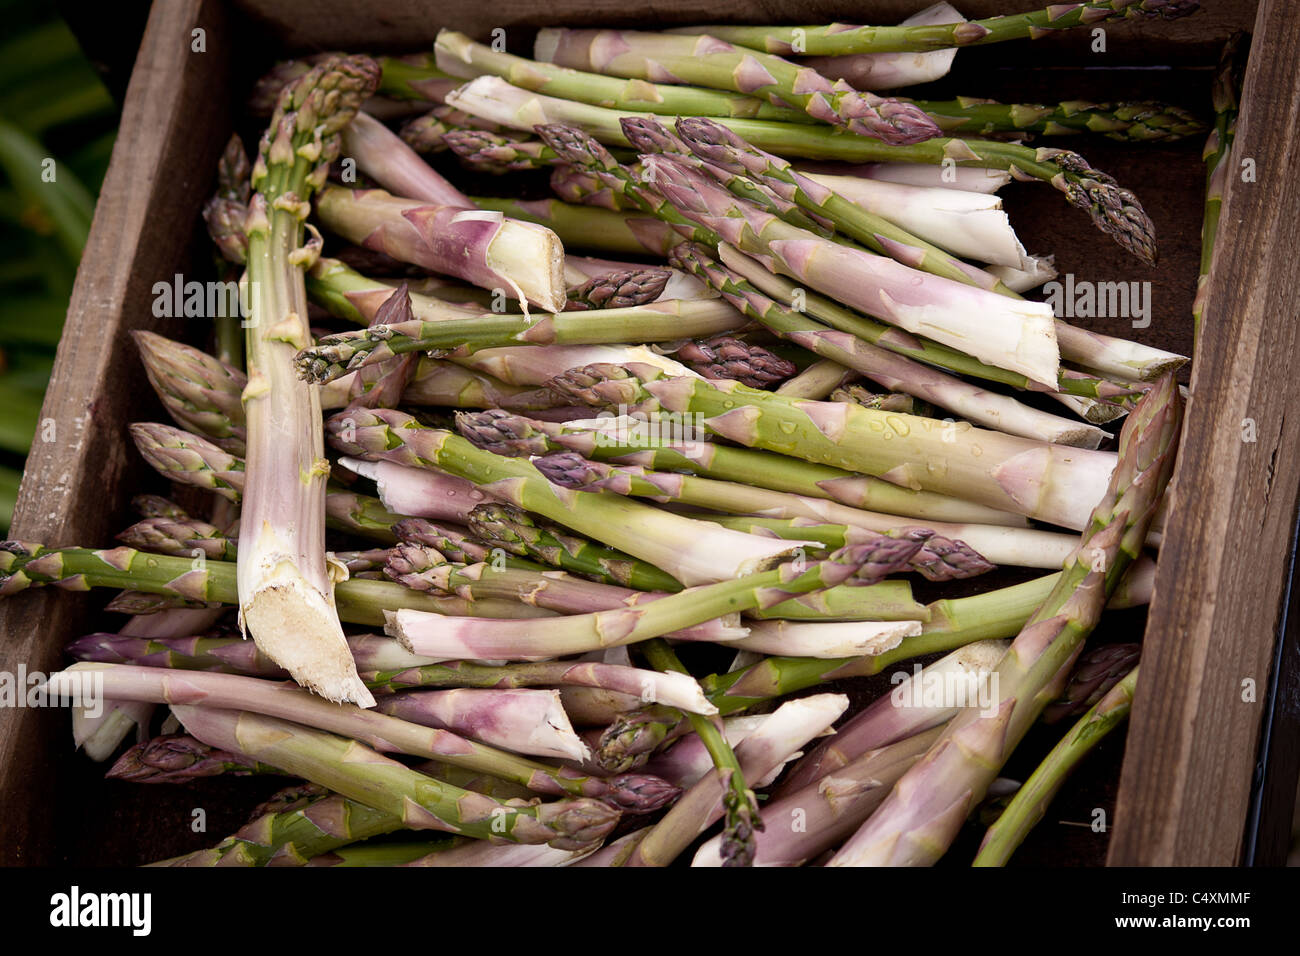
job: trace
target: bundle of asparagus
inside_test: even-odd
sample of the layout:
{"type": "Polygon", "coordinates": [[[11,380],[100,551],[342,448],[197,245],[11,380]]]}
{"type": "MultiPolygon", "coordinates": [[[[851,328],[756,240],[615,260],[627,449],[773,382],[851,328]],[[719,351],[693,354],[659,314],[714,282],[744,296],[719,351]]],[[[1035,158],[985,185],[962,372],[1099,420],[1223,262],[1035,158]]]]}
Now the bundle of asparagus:
{"type": "Polygon", "coordinates": [[[1184,15],[1195,5],[1177,0],[1101,0],[969,23],[946,3],[892,27],[711,27],[673,32],[543,29],[530,60],[443,30],[432,55],[379,59],[331,54],[280,66],[257,86],[255,112],[272,117],[255,166],[232,139],[205,220],[228,265],[244,265],[252,294],[245,361],[221,334],[216,355],[148,332],[136,334],[148,381],[175,423],[132,422],[135,445],[164,479],[213,498],[209,513],[149,494],[113,549],[0,545],[0,597],[38,586],[120,589],[108,606],[131,620],[69,642],[73,663],[47,689],[70,697],[89,681],[109,702],[106,716],[77,715],[77,740],[105,759],[137,725],[147,737],[113,765],[114,779],[165,784],[227,774],[300,778],[235,835],[169,865],[669,865],[696,844],[695,865],[800,865],[833,851],[832,864],[933,862],[944,850],[1031,724],[1086,712],[989,831],[977,864],[1005,863],[1080,757],[1124,716],[1135,686],[1135,649],[1082,650],[1104,607],[1139,607],[1150,599],[1153,563],[1144,553],[1170,471],[1180,422],[1179,355],[1069,325],[1021,294],[1052,275],[1050,257],[1027,254],[994,192],[1009,179],[1048,181],[1139,260],[1155,263],[1154,228],[1134,196],[1073,152],[950,133],[1100,134],[1141,142],[1197,132],[1197,118],[1156,104],[933,102],[872,93],[941,76],[957,48],[1124,17],[1184,15]],[[444,150],[499,176],[546,166],[559,199],[472,199],[419,155],[444,150]],[[946,653],[813,746],[848,707],[839,693],[782,698],[946,653]],[[426,103],[396,134],[374,94],[426,103]],[[382,190],[325,181],[330,162],[342,154],[382,190]],[[920,700],[928,684],[971,678],[971,699],[920,700]],[[1018,583],[981,577],[1008,564],[1052,572],[1018,583]],[[806,830],[766,825],[794,806],[811,811],[806,830]],[[429,828],[452,836],[373,843],[370,838],[429,828]],[[149,740],[155,706],[180,722],[149,740]],[[780,781],[775,800],[761,811],[754,791],[780,781]],[[1123,418],[1117,447],[1100,427],[1123,418]]]}

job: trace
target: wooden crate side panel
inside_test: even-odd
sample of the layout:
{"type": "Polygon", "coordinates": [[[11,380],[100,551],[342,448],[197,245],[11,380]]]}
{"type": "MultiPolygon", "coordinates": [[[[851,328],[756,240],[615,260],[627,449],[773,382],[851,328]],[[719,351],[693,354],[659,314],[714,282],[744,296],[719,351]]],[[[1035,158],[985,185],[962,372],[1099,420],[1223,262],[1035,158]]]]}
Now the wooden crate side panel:
{"type": "MultiPolygon", "coordinates": [[[[34,443],[19,495],[11,536],[56,545],[110,543],[126,502],[112,490],[138,481],[147,470],[130,441],[125,425],[153,402],[127,329],[150,328],[175,334],[181,321],[153,317],[153,282],[190,269],[195,210],[212,187],[214,164],[231,124],[225,96],[227,66],[220,41],[229,19],[221,3],[205,0],[172,0],[155,4],[128,93],[119,134],[70,303],[65,329],[43,408],[43,420],[53,422],[54,441],[34,443]],[[190,49],[191,29],[205,29],[207,53],[190,49]]],[[[58,783],[55,767],[65,763],[70,745],[67,718],[52,720],[41,710],[17,708],[0,713],[0,863],[48,863],[52,842],[50,810],[58,783]]],[[[0,603],[0,671],[58,669],[63,643],[85,630],[88,601],[54,588],[0,603]]]]}
{"type": "Polygon", "coordinates": [[[1290,552],[1300,491],[1300,416],[1294,363],[1300,338],[1295,292],[1300,286],[1300,261],[1293,252],[1300,239],[1300,187],[1291,164],[1300,140],[1300,27],[1287,3],[1264,0],[1245,83],[1234,160],[1253,159],[1257,181],[1230,180],[1216,245],[1201,353],[1192,378],[1192,397],[1175,483],[1174,511],[1162,548],[1118,800],[1116,826],[1108,861],[1115,865],[1232,865],[1239,857],[1277,628],[1290,571],[1290,552]],[[1244,692],[1252,681],[1254,698],[1244,692]]]}

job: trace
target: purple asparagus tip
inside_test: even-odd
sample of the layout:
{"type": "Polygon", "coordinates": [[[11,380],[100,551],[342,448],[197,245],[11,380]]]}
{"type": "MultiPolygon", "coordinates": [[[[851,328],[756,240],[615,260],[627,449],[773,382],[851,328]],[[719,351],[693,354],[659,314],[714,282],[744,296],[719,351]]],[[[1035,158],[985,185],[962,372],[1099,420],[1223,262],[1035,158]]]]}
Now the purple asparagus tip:
{"type": "Polygon", "coordinates": [[[653,812],[675,801],[682,792],[681,788],[653,775],[637,773],[623,773],[607,779],[609,790],[601,799],[629,814],[643,814],[653,812]]]}

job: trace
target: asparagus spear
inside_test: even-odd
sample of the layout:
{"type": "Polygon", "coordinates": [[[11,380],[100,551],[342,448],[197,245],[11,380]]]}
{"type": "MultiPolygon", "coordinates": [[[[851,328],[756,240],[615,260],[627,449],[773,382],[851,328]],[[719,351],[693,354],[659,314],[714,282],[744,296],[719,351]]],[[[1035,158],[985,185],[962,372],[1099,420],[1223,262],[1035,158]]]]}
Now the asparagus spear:
{"type": "Polygon", "coordinates": [[[361,111],[342,132],[342,153],[356,162],[358,170],[394,194],[437,204],[465,207],[473,206],[467,197],[423,160],[406,142],[376,119],[361,111]]]}
{"type": "Polygon", "coordinates": [[[580,205],[555,199],[528,200],[475,196],[474,203],[481,208],[501,212],[513,218],[545,225],[558,235],[567,248],[588,248],[614,254],[644,255],[648,252],[659,254],[681,239],[666,222],[640,213],[616,211],[591,205],[580,205]]]}
{"type": "MultiPolygon", "coordinates": [[[[950,70],[957,51],[953,49],[941,49],[929,52],[886,53],[823,57],[806,57],[800,61],[831,79],[843,79],[856,89],[869,90],[885,90],[931,82],[945,76],[950,70]]],[[[904,26],[963,22],[966,18],[947,2],[939,2],[901,21],[904,26]]]]}
{"type": "Polygon", "coordinates": [[[281,774],[276,767],[250,760],[241,754],[213,748],[188,735],[172,734],[152,738],[129,748],[106,774],[109,779],[117,779],[137,783],[186,783],[206,777],[221,775],[245,776],[255,774],[281,774]]]}
{"type": "Polygon", "coordinates": [[[620,78],[603,71],[586,72],[547,62],[542,58],[531,60],[506,53],[475,42],[464,34],[444,29],[439,32],[434,44],[435,56],[440,69],[466,80],[485,75],[498,76],[519,87],[566,99],[619,109],[647,111],[669,115],[709,115],[740,116],[796,122],[817,122],[805,110],[776,104],[759,97],[720,90],[620,78]]]}
{"type": "Polygon", "coordinates": [[[669,156],[651,155],[643,161],[659,189],[683,215],[717,233],[746,253],[772,258],[776,270],[911,333],[926,332],[934,341],[964,350],[984,362],[1022,374],[1049,387],[1057,380],[1060,364],[1051,309],[1038,303],[1018,302],[980,288],[920,272],[889,259],[830,241],[788,224],[729,193],[710,178],[669,156]]]}
{"type": "Polygon", "coordinates": [[[1051,136],[1094,132],[1115,140],[1141,142],[1168,142],[1204,132],[1206,126],[1199,118],[1184,109],[1164,103],[1148,101],[1129,101],[1114,103],[1095,103],[1083,100],[1068,101],[1055,104],[1006,104],[986,99],[961,97],[952,101],[911,101],[930,116],[945,133],[982,136],[1003,132],[1028,132],[1051,136]]]}
{"type": "Polygon", "coordinates": [[[862,374],[890,389],[896,389],[947,409],[976,424],[1026,438],[1095,449],[1107,435],[1099,429],[1073,422],[1027,406],[1010,397],[991,392],[807,318],[803,313],[785,308],[758,290],[737,273],[717,262],[700,245],[684,243],[675,250],[672,262],[707,280],[734,307],[784,338],[862,374]]]}
{"type": "Polygon", "coordinates": [[[777,387],[774,392],[794,398],[801,398],[817,400],[827,398],[838,388],[858,378],[856,372],[828,359],[821,359],[777,387]]]}
{"type": "Polygon", "coordinates": [[[431,154],[445,151],[449,146],[446,137],[451,134],[477,129],[505,136],[514,136],[498,125],[480,120],[454,108],[441,105],[428,112],[411,118],[402,125],[398,134],[403,141],[418,153],[431,154]]]}
{"type": "Polygon", "coordinates": [[[139,637],[127,634],[93,633],[79,638],[66,646],[66,653],[79,660],[107,663],[132,664],[186,670],[212,670],[268,678],[286,678],[286,672],[263,655],[253,643],[231,636],[139,637]]]}
{"type": "Polygon", "coordinates": [[[1193,304],[1194,336],[1198,341],[1203,317],[1208,278],[1228,171],[1232,163],[1232,146],[1235,138],[1241,85],[1249,43],[1245,34],[1237,33],[1231,37],[1222,52],[1212,87],[1212,103],[1215,113],[1215,121],[1201,155],[1206,165],[1206,195],[1204,221],[1202,228],[1202,245],[1196,296],[1193,304]]]}
{"type": "Polygon", "coordinates": [[[1080,656],[1063,694],[1044,708],[1042,719],[1044,723],[1055,723],[1067,717],[1078,716],[1097,703],[1136,666],[1140,653],[1140,646],[1135,644],[1110,644],[1086,650],[1080,656]]]}
{"type": "Polygon", "coordinates": [[[835,84],[806,67],[769,55],[733,46],[710,36],[679,36],[642,32],[545,28],[538,33],[534,49],[536,60],[590,72],[651,81],[663,79],[673,83],[690,83],[760,97],[779,107],[799,106],[815,119],[841,127],[847,132],[899,145],[923,141],[939,133],[938,127],[917,108],[872,94],[855,91],[846,84],[835,84]]]}
{"type": "Polygon", "coordinates": [[[1047,808],[1078,763],[1129,716],[1139,671],[1136,666],[1082,717],[1043,760],[1016,793],[993,825],[987,831],[972,866],[1004,866],[1027,834],[1043,817],[1047,808]]]}
{"type": "Polygon", "coordinates": [[[900,780],[887,800],[832,860],[830,865],[925,865],[946,851],[969,811],[981,798],[1010,753],[1050,700],[1058,696],[1088,633],[1095,627],[1106,600],[1138,553],[1172,470],[1181,422],[1181,396],[1174,376],[1168,376],[1144,398],[1127,420],[1120,437],[1119,464],[1086,529],[1076,557],[1068,563],[1051,594],[1023,628],[994,673],[999,678],[996,715],[966,711],[956,716],[936,745],[900,780]]]}
{"type": "Polygon", "coordinates": [[[271,658],[287,668],[295,679],[332,700],[373,704],[373,698],[358,680],[339,625],[332,594],[334,580],[325,562],[324,535],[325,472],[317,395],[293,376],[291,355],[310,341],[302,268],[315,254],[310,246],[300,248],[310,194],[323,183],[330,161],[338,154],[338,134],[378,83],[378,65],[365,57],[331,59],[307,72],[281,92],[252,174],[253,195],[247,220],[250,305],[246,342],[250,379],[246,395],[247,436],[249,467],[242,512],[245,542],[239,556],[240,624],[271,658]]]}
{"type": "Polygon", "coordinates": [[[315,345],[301,350],[296,361],[300,377],[314,384],[326,384],[360,368],[413,352],[435,352],[441,357],[456,358],[483,350],[512,346],[586,345],[607,343],[673,341],[686,337],[704,337],[736,329],[745,323],[735,309],[720,299],[661,301],[623,308],[609,308],[594,312],[534,313],[530,315],[486,314],[464,319],[414,320],[325,336],[315,345]]]}
{"type": "MultiPolygon", "coordinates": [[[[916,638],[904,638],[898,647],[874,656],[829,661],[810,658],[768,657],[748,667],[704,678],[700,683],[722,714],[731,714],[768,699],[816,686],[825,681],[878,674],[896,662],[930,654],[950,652],[975,642],[1015,636],[1063,577],[1060,572],[1024,583],[965,598],[937,600],[930,605],[922,634],[916,638]]],[[[1137,564],[1128,580],[1117,589],[1108,606],[1114,608],[1138,606],[1149,602],[1154,580],[1154,563],[1144,559],[1137,564]]]]}
{"type": "Polygon", "coordinates": [[[566,311],[573,311],[589,309],[615,309],[641,306],[654,302],[660,298],[672,274],[669,270],[640,268],[609,273],[593,277],[578,285],[569,289],[566,311]]]}
{"type": "MultiPolygon", "coordinates": [[[[956,165],[1007,170],[1019,179],[1044,181],[1059,189],[1072,204],[1088,212],[1095,226],[1141,260],[1153,265],[1156,253],[1153,226],[1133,194],[1122,188],[1108,175],[1091,167],[1078,153],[1052,148],[1032,148],[1008,142],[938,137],[906,146],[892,146],[830,127],[719,117],[715,120],[757,147],[782,156],[856,163],[921,163],[939,165],[950,159],[956,165]]],[[[578,127],[609,146],[629,146],[619,122],[628,115],[654,119],[654,113],[635,114],[557,99],[521,90],[495,77],[484,76],[449,94],[448,101],[466,111],[516,129],[530,131],[540,123],[578,127]]]]}
{"type": "MultiPolygon", "coordinates": [[[[802,866],[850,836],[879,805],[899,778],[920,759],[940,733],[940,728],[934,728],[892,744],[869,751],[835,772],[800,789],[772,800],[764,806],[761,816],[763,828],[755,837],[754,866],[802,866]]],[[[722,866],[720,839],[714,836],[700,848],[693,859],[692,866],[722,866]]]]}
{"type": "Polygon", "coordinates": [[[326,425],[336,449],[369,460],[384,460],[420,467],[433,466],[474,482],[494,498],[521,507],[660,567],[686,585],[729,579],[746,570],[764,566],[797,548],[720,529],[614,496],[575,495],[555,489],[527,462],[493,455],[450,433],[421,426],[412,417],[393,410],[379,409],[336,414],[326,425]]]}
{"type": "MultiPolygon", "coordinates": [[[[830,221],[836,229],[875,252],[934,275],[1015,297],[992,276],[963,262],[940,248],[912,234],[884,217],[848,200],[798,172],[785,160],[755,148],[734,133],[706,118],[680,118],[676,124],[679,135],[692,152],[706,162],[709,172],[716,168],[754,181],[807,211],[830,221]]],[[[628,129],[640,121],[627,120],[623,126],[630,140],[639,138],[628,129]]]]}
{"type": "Polygon", "coordinates": [[[797,372],[797,366],[792,362],[771,352],[762,346],[723,334],[704,340],[689,340],[657,346],[655,350],[674,357],[705,378],[736,380],[751,387],[763,389],[774,385],[797,372]]]}
{"type": "MultiPolygon", "coordinates": [[[[647,603],[663,596],[663,592],[639,591],[573,578],[562,572],[549,571],[539,565],[536,569],[502,567],[482,563],[459,566],[446,563],[434,548],[413,544],[398,545],[388,563],[386,574],[401,584],[419,590],[434,590],[474,600],[493,599],[517,600],[529,605],[570,614],[580,614],[647,603]]],[[[674,632],[671,636],[685,640],[729,640],[740,635],[738,618],[731,615],[674,632]]]]}
{"type": "Polygon", "coordinates": [[[881,538],[859,545],[850,545],[833,553],[828,559],[807,564],[801,561],[668,595],[643,606],[536,621],[526,627],[507,622],[396,611],[390,616],[385,629],[413,653],[449,659],[542,659],[643,641],[733,612],[775,603],[792,595],[848,583],[865,586],[905,566],[923,543],[912,538],[881,538]]]}
{"type": "Polygon", "coordinates": [[[1172,19],[1191,14],[1200,7],[1196,0],[1087,0],[1079,3],[1054,5],[1040,11],[945,24],[883,26],[853,26],[839,23],[826,26],[786,27],[756,26],[709,26],[685,28],[668,32],[705,32],[732,43],[783,54],[794,52],[796,43],[800,54],[817,55],[926,51],[951,47],[962,47],[1025,38],[1035,39],[1054,31],[1124,19],[1162,18],[1172,19]]]}
{"type": "Polygon", "coordinates": [[[571,370],[553,381],[551,387],[582,403],[650,412],[691,413],[694,424],[711,434],[742,444],[881,477],[903,486],[939,492],[1071,528],[1083,528],[1088,518],[1084,503],[1095,492],[1098,497],[1115,465],[1114,454],[1042,443],[982,429],[836,403],[796,401],[731,382],[716,382],[667,376],[636,367],[599,366],[571,370]],[[946,467],[919,467],[918,462],[944,462],[946,467]]]}
{"type": "Polygon", "coordinates": [[[118,540],[132,548],[181,557],[197,557],[201,555],[214,560],[235,560],[237,553],[236,541],[209,523],[188,517],[183,519],[165,518],[148,518],[131,526],[117,536],[118,540]]]}
{"type": "Polygon", "coordinates": [[[558,691],[530,689],[457,689],[446,690],[419,690],[388,695],[378,701],[376,709],[381,713],[423,726],[449,730],[469,738],[519,754],[563,760],[583,760],[587,755],[587,748],[575,733],[561,704],[558,691]]]}
{"type": "Polygon", "coordinates": [[[566,533],[563,529],[537,521],[522,509],[506,504],[488,503],[473,509],[468,520],[471,532],[484,543],[522,557],[527,556],[558,568],[642,591],[674,592],[682,589],[677,579],[656,567],[617,550],[597,545],[587,539],[566,533]]]}
{"type": "MultiPolygon", "coordinates": [[[[137,448],[148,463],[170,480],[211,491],[230,501],[241,502],[246,482],[245,460],[229,454],[206,440],[173,427],[154,423],[132,423],[130,431],[137,448]]],[[[329,484],[326,490],[326,524],[389,544],[396,539],[389,528],[403,517],[387,511],[378,500],[329,484]]]]}
{"type": "Polygon", "coordinates": [[[814,517],[843,522],[854,530],[843,529],[841,544],[866,543],[883,534],[898,536],[916,535],[925,542],[910,564],[932,580],[971,576],[991,570],[993,563],[1055,567],[1070,553],[1066,536],[1019,529],[928,523],[923,528],[915,522],[858,510],[823,501],[809,501],[762,489],[679,474],[651,472],[637,466],[615,466],[585,460],[572,451],[537,458],[533,464],[555,485],[576,490],[601,490],[687,504],[719,511],[791,517],[814,517]],[[986,547],[997,557],[986,560],[977,551],[986,547]],[[976,544],[961,543],[958,538],[973,540],[976,544]]]}
{"type": "Polygon", "coordinates": [[[240,456],[245,453],[245,414],[238,398],[248,381],[242,372],[198,350],[147,331],[137,330],[132,333],[150,382],[170,415],[181,427],[207,435],[220,447],[240,456]]]}
{"type": "Polygon", "coordinates": [[[445,784],[410,769],[357,742],[257,714],[178,704],[172,707],[189,732],[212,745],[242,751],[295,775],[303,776],[401,820],[404,826],[415,829],[434,829],[484,839],[495,838],[524,843],[548,843],[561,848],[575,849],[603,839],[618,821],[617,811],[594,800],[576,800],[530,806],[515,806],[445,784]]]}
{"type": "Polygon", "coordinates": [[[332,186],[323,190],[316,207],[323,226],[347,240],[436,272],[454,276],[486,289],[501,289],[523,302],[531,302],[548,311],[562,311],[565,299],[562,269],[563,248],[554,233],[535,224],[508,219],[496,212],[468,210],[464,207],[396,197],[380,189],[355,190],[332,186]]]}
{"type": "Polygon", "coordinates": [[[669,428],[626,416],[562,423],[549,423],[496,409],[456,415],[456,426],[463,436],[486,450],[503,456],[539,456],[553,452],[574,451],[587,458],[642,466],[662,471],[677,471],[810,497],[834,500],[852,507],[932,520],[1022,526],[1023,518],[927,492],[912,491],[871,477],[771,453],[710,442],[692,430],[679,437],[669,428]]]}
{"type": "MultiPolygon", "coordinates": [[[[925,339],[903,334],[889,326],[846,308],[832,299],[802,288],[759,265],[751,258],[724,244],[719,250],[722,263],[764,293],[787,308],[796,298],[809,316],[833,328],[900,355],[955,372],[1024,389],[1039,390],[1044,386],[1023,375],[980,362],[963,352],[925,339]]],[[[1058,320],[1054,325],[1063,358],[1074,360],[1081,354],[1107,369],[1124,368],[1124,381],[1147,377],[1156,370],[1173,370],[1186,361],[1184,357],[1078,329],[1058,320]]],[[[1097,376],[1062,367],[1053,386],[1062,393],[1121,403],[1141,391],[1139,386],[1113,383],[1097,376]]]]}
{"type": "Polygon", "coordinates": [[[1007,649],[1009,642],[1005,640],[971,642],[923,668],[918,667],[902,682],[894,681],[894,686],[837,728],[836,734],[815,746],[785,775],[777,794],[784,796],[837,773],[844,767],[870,751],[908,738],[948,722],[964,707],[979,708],[981,700],[987,700],[991,687],[990,676],[1007,649]],[[926,687],[945,687],[940,700],[926,701],[926,687]]]}
{"type": "MultiPolygon", "coordinates": [[[[202,700],[202,706],[184,705],[200,714],[222,715],[221,721],[258,714],[285,726],[289,721],[322,736],[341,735],[370,743],[379,749],[436,759],[463,769],[509,780],[539,794],[583,796],[634,812],[649,812],[676,796],[676,790],[656,778],[638,775],[615,778],[596,778],[562,770],[441,730],[431,729],[348,704],[331,704],[291,685],[235,675],[82,662],[49,678],[52,690],[92,673],[102,680],[106,695],[122,699],[167,703],[177,710],[184,700],[202,700]]],[[[297,766],[286,766],[222,735],[218,740],[199,732],[187,717],[176,714],[191,734],[210,746],[236,752],[306,778],[350,797],[355,794],[334,785],[331,779],[315,780],[297,766]]],[[[396,799],[396,791],[390,791],[384,799],[396,799]]]]}
{"type": "MultiPolygon", "coordinates": [[[[213,602],[231,605],[238,603],[235,563],[150,554],[123,547],[106,550],[70,548],[52,550],[35,543],[10,541],[0,543],[0,597],[9,596],[31,587],[55,585],[68,590],[84,590],[91,587],[129,588],[205,605],[213,602]]],[[[369,625],[383,624],[383,610],[405,607],[457,614],[490,614],[494,616],[537,617],[551,612],[513,601],[470,602],[457,598],[442,598],[417,592],[389,582],[355,579],[339,582],[336,595],[339,617],[346,622],[369,625]]]]}
{"type": "Polygon", "coordinates": [[[763,778],[819,733],[825,731],[848,707],[848,699],[842,695],[823,694],[786,702],[756,730],[737,745],[732,761],[719,767],[720,773],[706,776],[693,786],[639,843],[623,866],[666,866],[721,815],[728,820],[721,838],[720,853],[723,866],[748,866],[754,863],[756,831],[765,825],[750,791],[745,801],[735,792],[745,781],[763,778]]]}

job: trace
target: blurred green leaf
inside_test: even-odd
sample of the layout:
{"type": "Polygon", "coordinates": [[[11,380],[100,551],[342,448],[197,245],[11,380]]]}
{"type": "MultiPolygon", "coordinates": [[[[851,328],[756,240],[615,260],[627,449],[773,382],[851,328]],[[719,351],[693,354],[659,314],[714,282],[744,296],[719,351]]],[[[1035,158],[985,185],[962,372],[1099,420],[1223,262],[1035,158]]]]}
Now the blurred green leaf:
{"type": "Polygon", "coordinates": [[[48,215],[61,246],[73,262],[78,261],[88,235],[94,204],[93,198],[65,164],[60,164],[50,157],[38,141],[6,119],[0,117],[0,166],[19,195],[48,215]],[[54,181],[46,181],[52,174],[54,181]]]}
{"type": "Polygon", "coordinates": [[[7,467],[0,467],[0,531],[7,535],[16,501],[19,484],[23,473],[15,469],[7,467]]]}

